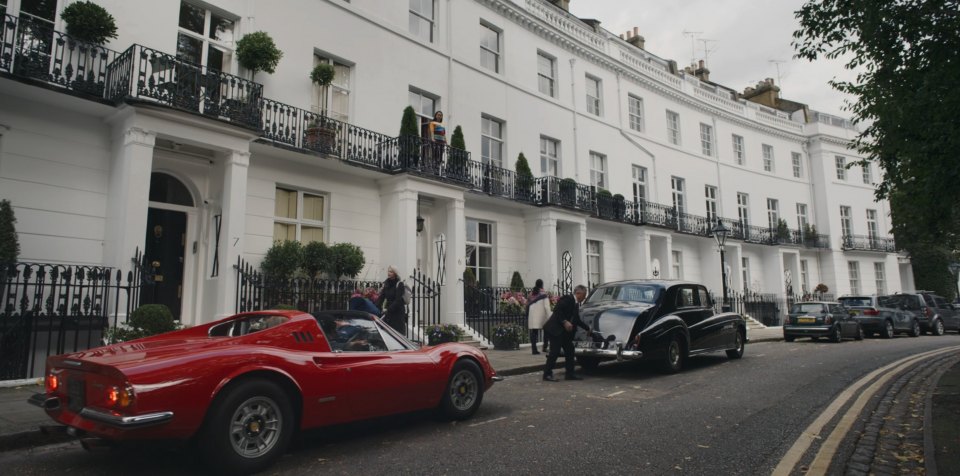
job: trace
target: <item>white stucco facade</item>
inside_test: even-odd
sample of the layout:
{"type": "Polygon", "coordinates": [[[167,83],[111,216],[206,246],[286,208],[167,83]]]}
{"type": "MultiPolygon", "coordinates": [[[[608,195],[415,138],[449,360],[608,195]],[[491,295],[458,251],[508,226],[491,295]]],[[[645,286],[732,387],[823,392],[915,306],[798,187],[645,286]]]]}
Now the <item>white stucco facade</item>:
{"type": "MultiPolygon", "coordinates": [[[[645,172],[643,200],[673,207],[681,194],[682,212],[699,217],[718,216],[767,228],[770,199],[791,230],[800,230],[799,203],[818,233],[829,236],[828,246],[762,244],[729,238],[725,248],[729,288],[784,295],[789,274],[793,293],[809,292],[821,282],[834,294],[892,292],[913,287],[910,264],[890,251],[846,249],[843,234],[887,238],[891,227],[888,203],[873,200],[880,172],[875,164],[866,179],[857,165],[838,178],[837,155],[849,163],[860,160],[849,147],[857,132],[838,119],[803,110],[787,113],[732,97],[725,89],[672,68],[668,62],[601,29],[595,29],[542,0],[433,0],[429,36],[412,32],[410,2],[381,0],[270,2],[263,0],[213,0],[188,4],[205,13],[206,23],[221,17],[232,24],[233,34],[212,46],[223,50],[223,70],[249,79],[230,50],[244,33],[264,30],[285,54],[274,74],[257,73],[264,97],[308,111],[317,109],[320,92],[308,77],[317,61],[333,61],[338,67],[336,111],[344,122],[396,137],[403,108],[418,98],[418,108],[444,111],[448,137],[460,125],[472,160],[486,164],[500,156],[502,167],[512,171],[518,154],[525,154],[536,177],[550,175],[541,166],[543,141],[556,148],[557,175],[634,199],[637,169],[645,172]],[[482,61],[481,39],[485,33],[495,40],[482,61]],[[677,117],[679,139],[671,141],[670,116],[677,117]],[[736,156],[735,136],[742,140],[742,159],[736,156]],[[716,194],[709,206],[708,187],[716,194]]],[[[537,277],[551,285],[564,277],[562,255],[568,251],[573,284],[655,276],[701,281],[720,294],[721,266],[714,238],[660,227],[601,219],[595,213],[492,196],[454,183],[410,173],[387,173],[295,147],[278,147],[260,131],[150,103],[114,104],[71,95],[5,74],[0,80],[0,199],[10,199],[16,213],[22,261],[93,264],[128,268],[131,255],[149,239],[147,211],[154,208],[185,214],[181,315],[186,323],[205,322],[234,311],[238,258],[257,265],[276,238],[278,189],[323,198],[322,219],[314,223],[327,243],[350,242],[363,248],[367,264],[359,279],[380,280],[391,263],[406,274],[417,268],[434,277],[443,269],[442,320],[463,323],[462,274],[469,263],[465,250],[490,245],[489,286],[507,286],[516,270],[530,286],[537,277]],[[177,179],[191,195],[189,206],[151,200],[151,176],[159,172],[177,179]],[[488,242],[477,244],[471,225],[492,231],[488,242]],[[416,232],[417,216],[424,217],[424,231],[416,232]],[[442,235],[446,252],[441,256],[436,244],[442,235]]],[[[119,37],[106,45],[119,53],[136,43],[173,55],[178,53],[180,1],[96,0],[117,18],[119,37]]],[[[19,0],[10,0],[6,12],[21,17],[19,0]]]]}

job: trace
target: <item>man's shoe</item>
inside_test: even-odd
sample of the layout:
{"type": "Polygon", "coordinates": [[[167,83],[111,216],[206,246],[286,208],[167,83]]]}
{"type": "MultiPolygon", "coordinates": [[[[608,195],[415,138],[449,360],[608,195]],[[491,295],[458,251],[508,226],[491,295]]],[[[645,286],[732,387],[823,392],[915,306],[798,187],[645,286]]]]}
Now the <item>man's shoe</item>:
{"type": "Polygon", "coordinates": [[[552,375],[544,375],[543,377],[543,381],[558,382],[558,380],[552,375]]]}
{"type": "Polygon", "coordinates": [[[535,355],[539,355],[540,353],[535,347],[532,351],[532,354],[535,355]]]}
{"type": "Polygon", "coordinates": [[[583,380],[583,378],[579,376],[572,374],[565,376],[565,380],[583,380]]]}

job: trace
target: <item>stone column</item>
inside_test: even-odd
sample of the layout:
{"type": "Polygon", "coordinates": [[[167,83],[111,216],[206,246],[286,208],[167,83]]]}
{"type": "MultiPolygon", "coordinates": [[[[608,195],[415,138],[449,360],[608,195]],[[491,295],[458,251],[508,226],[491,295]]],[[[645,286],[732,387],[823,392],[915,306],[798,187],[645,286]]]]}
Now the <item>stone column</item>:
{"type": "Polygon", "coordinates": [[[624,231],[624,246],[625,270],[624,279],[645,279],[649,277],[651,256],[650,255],[650,236],[643,231],[633,228],[624,231]]]}
{"type": "Polygon", "coordinates": [[[137,249],[143,251],[146,232],[153,153],[156,133],[135,127],[126,127],[119,130],[115,140],[108,187],[108,198],[104,258],[105,265],[128,271],[132,269],[131,259],[137,249]]]}
{"type": "Polygon", "coordinates": [[[587,254],[586,239],[587,241],[586,230],[586,223],[582,222],[575,225],[574,229],[576,240],[573,249],[570,250],[573,255],[573,267],[574,287],[578,285],[587,285],[588,279],[586,258],[587,254]]]}
{"type": "Polygon", "coordinates": [[[464,293],[462,277],[465,269],[466,230],[465,221],[464,200],[461,198],[447,201],[446,212],[446,245],[444,261],[445,274],[441,297],[441,322],[463,326],[465,322],[464,317],[464,293]]]}
{"type": "MultiPolygon", "coordinates": [[[[418,195],[416,191],[404,188],[381,192],[381,234],[380,239],[381,249],[382,275],[377,279],[386,279],[385,271],[387,266],[392,265],[398,269],[401,278],[406,280],[413,272],[416,265],[416,224],[418,195]]],[[[449,243],[451,251],[454,244],[449,243]]],[[[465,223],[464,230],[460,232],[465,234],[465,223]]],[[[448,278],[456,278],[448,275],[448,278]]]]}
{"type": "Polygon", "coordinates": [[[544,283],[544,288],[549,291],[559,278],[559,261],[557,231],[557,220],[539,209],[527,217],[525,222],[526,228],[526,247],[528,268],[526,274],[525,284],[529,287],[533,287],[536,279],[542,279],[544,283]]]}
{"type": "Polygon", "coordinates": [[[244,250],[244,243],[247,187],[250,153],[246,151],[234,151],[227,154],[217,168],[222,176],[220,241],[215,245],[219,247],[218,260],[219,272],[217,277],[210,278],[209,282],[215,290],[216,297],[214,315],[220,317],[230,315],[236,312],[236,291],[238,274],[234,267],[244,250]]]}

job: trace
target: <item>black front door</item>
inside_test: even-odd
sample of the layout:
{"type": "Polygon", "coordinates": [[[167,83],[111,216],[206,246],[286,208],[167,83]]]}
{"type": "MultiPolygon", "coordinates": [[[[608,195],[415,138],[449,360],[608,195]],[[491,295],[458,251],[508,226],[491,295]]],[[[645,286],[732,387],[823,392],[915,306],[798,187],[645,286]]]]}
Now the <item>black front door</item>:
{"type": "Polygon", "coordinates": [[[148,279],[141,291],[141,304],[163,304],[169,308],[175,319],[180,320],[181,310],[187,214],[183,212],[151,208],[148,212],[148,218],[145,245],[145,259],[146,271],[153,275],[152,284],[148,279]]]}

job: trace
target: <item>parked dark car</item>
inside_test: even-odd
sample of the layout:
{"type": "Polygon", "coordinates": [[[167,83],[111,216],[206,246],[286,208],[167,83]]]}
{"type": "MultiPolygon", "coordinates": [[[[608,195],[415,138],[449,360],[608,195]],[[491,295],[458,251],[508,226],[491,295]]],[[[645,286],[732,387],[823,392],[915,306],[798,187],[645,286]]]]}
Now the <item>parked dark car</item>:
{"type": "Polygon", "coordinates": [[[664,371],[671,373],[679,371],[688,357],[709,352],[726,351],[729,358],[736,359],[742,357],[747,340],[745,319],[737,313],[717,313],[706,287],[692,282],[664,280],[630,280],[603,284],[596,288],[581,307],[581,319],[592,329],[592,335],[587,335],[586,331],[578,330],[575,354],[580,365],[587,370],[595,369],[603,360],[629,360],[648,359],[660,361],[664,371]]]}
{"type": "Polygon", "coordinates": [[[917,291],[886,296],[890,305],[912,313],[919,323],[922,331],[937,336],[943,335],[948,330],[960,331],[960,312],[942,297],[928,291],[917,291]]]}
{"type": "Polygon", "coordinates": [[[862,326],[864,333],[868,336],[878,334],[884,338],[891,338],[896,334],[907,334],[913,337],[921,335],[921,328],[918,320],[913,313],[899,308],[888,296],[870,296],[856,295],[854,296],[843,296],[837,299],[862,326]]]}
{"type": "Polygon", "coordinates": [[[843,338],[851,338],[862,341],[865,332],[857,319],[850,315],[850,311],[838,302],[818,301],[808,301],[793,304],[783,326],[784,341],[791,342],[800,337],[809,337],[813,340],[823,337],[827,337],[833,342],[841,342],[843,338]]]}

